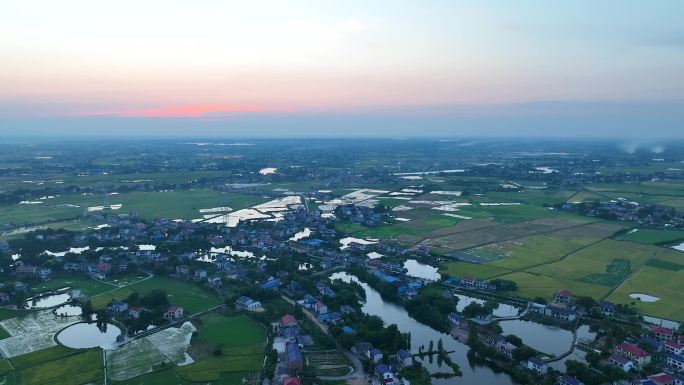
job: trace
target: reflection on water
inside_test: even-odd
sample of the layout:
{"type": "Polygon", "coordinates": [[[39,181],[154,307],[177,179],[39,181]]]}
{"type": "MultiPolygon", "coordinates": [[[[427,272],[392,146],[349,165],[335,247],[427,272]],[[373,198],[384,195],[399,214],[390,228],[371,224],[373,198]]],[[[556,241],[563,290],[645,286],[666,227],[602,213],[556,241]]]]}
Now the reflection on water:
{"type": "MultiPolygon", "coordinates": [[[[353,281],[359,282],[366,294],[366,301],[361,308],[364,313],[381,317],[388,324],[396,324],[401,332],[411,333],[411,351],[416,353],[421,345],[427,348],[431,340],[436,344],[442,338],[444,349],[454,352],[449,355],[452,360],[460,366],[463,376],[444,379],[432,378],[432,384],[439,385],[464,384],[509,385],[514,384],[508,375],[501,373],[497,374],[486,366],[474,366],[469,363],[466,355],[469,348],[446,334],[437,331],[411,318],[403,307],[383,300],[378,292],[365,283],[360,281],[355,277],[343,272],[331,274],[331,279],[341,279],[346,282],[353,281]]],[[[432,373],[451,371],[448,367],[435,358],[431,361],[428,357],[420,358],[415,358],[432,373]]]]}
{"type": "Polygon", "coordinates": [[[413,277],[425,279],[434,281],[438,281],[442,277],[438,272],[438,268],[432,266],[427,264],[421,263],[414,259],[408,259],[403,266],[407,271],[407,275],[413,277]]]}
{"type": "Polygon", "coordinates": [[[70,299],[70,295],[66,293],[58,294],[50,295],[38,298],[31,298],[27,299],[26,308],[31,309],[48,308],[60,305],[66,303],[70,299]]]}
{"type": "Polygon", "coordinates": [[[55,314],[59,316],[80,316],[82,313],[82,308],[79,306],[66,304],[56,308],[55,310],[55,314]]]}
{"type": "MultiPolygon", "coordinates": [[[[520,308],[508,304],[500,303],[497,308],[493,311],[493,315],[497,317],[512,317],[518,315],[520,311],[520,308]]],[[[458,312],[462,312],[465,307],[471,303],[475,302],[483,305],[486,301],[482,299],[459,294],[453,295],[458,298],[457,309],[458,312]]]]}
{"type": "Polygon", "coordinates": [[[103,328],[99,328],[96,323],[77,323],[62,330],[57,336],[57,340],[62,344],[68,347],[80,349],[97,347],[108,348],[112,346],[121,332],[119,328],[112,324],[108,324],[103,328]]]}
{"type": "Polygon", "coordinates": [[[525,344],[541,352],[551,355],[559,355],[569,350],[571,346],[573,338],[572,332],[555,326],[549,326],[529,321],[517,320],[499,321],[504,335],[513,334],[521,338],[525,344]]]}

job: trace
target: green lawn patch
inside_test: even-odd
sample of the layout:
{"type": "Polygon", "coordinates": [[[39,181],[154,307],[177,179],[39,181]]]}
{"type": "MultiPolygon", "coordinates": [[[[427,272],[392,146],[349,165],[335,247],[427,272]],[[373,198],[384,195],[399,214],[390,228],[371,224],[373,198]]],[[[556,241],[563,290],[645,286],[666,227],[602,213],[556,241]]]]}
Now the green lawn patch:
{"type": "Polygon", "coordinates": [[[114,286],[101,282],[88,277],[75,275],[64,277],[57,277],[49,281],[39,283],[32,288],[39,292],[62,289],[63,288],[67,288],[79,290],[84,294],[88,296],[94,296],[113,289],[114,286]]]}
{"type": "Polygon", "coordinates": [[[132,293],[136,291],[142,294],[149,292],[155,289],[162,289],[166,290],[170,302],[183,307],[186,312],[195,313],[202,311],[221,304],[221,300],[217,294],[196,284],[164,276],[157,276],[132,284],[132,285],[99,295],[91,297],[92,304],[96,308],[103,308],[112,300],[116,299],[121,300],[125,299],[132,293]]]}
{"type": "Polygon", "coordinates": [[[211,344],[222,345],[224,349],[233,348],[241,348],[259,345],[262,352],[263,350],[262,345],[266,339],[266,333],[263,327],[258,324],[249,317],[244,315],[233,317],[227,317],[221,314],[213,313],[209,313],[201,318],[202,322],[199,333],[201,339],[211,344]]]}

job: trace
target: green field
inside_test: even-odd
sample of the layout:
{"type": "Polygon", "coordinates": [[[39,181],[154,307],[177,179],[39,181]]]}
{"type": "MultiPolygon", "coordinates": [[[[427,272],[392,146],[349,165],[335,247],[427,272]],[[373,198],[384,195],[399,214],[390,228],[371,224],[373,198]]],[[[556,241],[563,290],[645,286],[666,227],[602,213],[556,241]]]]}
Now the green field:
{"type": "Polygon", "coordinates": [[[196,382],[208,382],[219,381],[224,373],[235,372],[241,373],[247,371],[255,371],[260,369],[263,361],[263,354],[258,355],[248,355],[242,356],[238,355],[230,356],[214,356],[206,357],[197,362],[189,365],[178,367],[175,370],[179,377],[187,381],[196,382]]]}
{"type": "Polygon", "coordinates": [[[684,231],[678,230],[666,230],[644,229],[636,229],[616,237],[616,239],[626,241],[655,245],[672,243],[684,239],[684,231]]]}
{"type": "Polygon", "coordinates": [[[684,265],[677,263],[663,260],[659,259],[652,259],[646,262],[646,266],[673,271],[678,271],[684,269],[684,265]]]}
{"type": "MultiPolygon", "coordinates": [[[[124,381],[108,381],[112,384],[123,385],[168,385],[172,384],[177,385],[185,385],[196,384],[198,383],[185,381],[179,377],[175,370],[170,368],[168,369],[162,370],[147,374],[124,381]]],[[[231,372],[221,374],[218,380],[210,382],[214,385],[243,385],[243,378],[247,377],[250,372],[231,372]]]]}
{"type": "Polygon", "coordinates": [[[607,299],[617,303],[630,304],[634,304],[638,310],[643,314],[680,321],[684,321],[684,270],[673,271],[647,266],[645,266],[632,277],[616,289],[607,299]],[[658,301],[649,303],[635,300],[629,297],[629,293],[642,293],[655,296],[660,298],[658,301]]]}
{"type": "Polygon", "coordinates": [[[246,347],[259,346],[261,351],[264,351],[262,346],[266,338],[266,331],[249,317],[245,316],[227,317],[221,314],[214,313],[210,313],[201,317],[201,327],[199,333],[200,338],[209,343],[221,346],[225,352],[240,350],[246,347]]]}
{"type": "Polygon", "coordinates": [[[19,370],[31,367],[52,361],[59,360],[72,355],[78,354],[80,351],[76,349],[68,348],[61,345],[51,347],[30,353],[13,357],[10,359],[14,367],[19,370]]]}
{"type": "Polygon", "coordinates": [[[85,276],[74,275],[67,277],[58,277],[49,281],[37,283],[32,289],[39,292],[62,289],[63,288],[77,289],[87,296],[92,296],[100,294],[113,289],[115,287],[109,284],[104,283],[85,276]]]}
{"type": "Polygon", "coordinates": [[[607,266],[606,267],[606,273],[596,273],[588,275],[579,279],[581,281],[611,287],[613,287],[619,284],[627,278],[631,273],[631,263],[629,260],[621,259],[616,259],[607,266]]]}
{"type": "Polygon", "coordinates": [[[115,299],[121,300],[125,299],[132,293],[136,291],[142,294],[149,292],[155,289],[162,289],[166,290],[170,302],[183,307],[186,312],[191,313],[196,313],[218,305],[222,302],[217,294],[192,283],[162,276],[153,276],[155,277],[138,282],[126,287],[117,289],[91,298],[92,303],[95,308],[103,308],[111,301],[115,299]]]}
{"type": "Polygon", "coordinates": [[[254,195],[223,193],[207,189],[197,189],[195,190],[185,190],[158,192],[135,192],[113,195],[99,195],[85,196],[78,194],[67,194],[44,200],[42,204],[28,205],[18,204],[0,207],[0,223],[29,224],[83,217],[87,213],[87,207],[116,204],[123,204],[122,208],[116,211],[123,213],[137,212],[142,218],[151,219],[158,217],[165,217],[173,219],[190,219],[201,218],[200,209],[222,206],[227,206],[236,210],[262,203],[269,199],[254,195]],[[66,206],[74,205],[79,207],[66,206]]]}
{"type": "Polygon", "coordinates": [[[94,382],[103,378],[103,361],[102,352],[98,349],[92,349],[81,353],[27,368],[18,372],[19,384],[26,385],[54,384],[65,385],[77,385],[94,382]]]}

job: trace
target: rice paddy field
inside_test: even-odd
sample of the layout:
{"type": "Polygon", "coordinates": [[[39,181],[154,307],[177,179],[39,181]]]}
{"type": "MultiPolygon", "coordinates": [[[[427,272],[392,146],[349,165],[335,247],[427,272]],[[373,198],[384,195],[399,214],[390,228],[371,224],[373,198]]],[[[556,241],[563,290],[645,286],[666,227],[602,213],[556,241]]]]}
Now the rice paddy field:
{"type": "Polygon", "coordinates": [[[226,206],[237,210],[265,202],[269,199],[255,195],[228,193],[223,193],[207,189],[148,192],[134,192],[111,195],[89,195],[71,194],[56,196],[50,199],[39,200],[40,204],[18,204],[0,207],[0,223],[30,224],[69,219],[77,219],[84,216],[87,212],[88,207],[122,204],[116,212],[126,213],[135,212],[142,218],[151,219],[158,217],[164,217],[174,219],[192,219],[201,218],[200,209],[226,206]]]}
{"type": "MultiPolygon", "coordinates": [[[[498,278],[511,280],[517,283],[519,289],[516,294],[529,298],[540,297],[550,299],[555,291],[562,288],[570,290],[576,295],[589,296],[597,300],[607,298],[618,303],[634,304],[643,314],[682,321],[684,314],[684,252],[656,246],[611,238],[614,233],[622,228],[618,224],[598,222],[564,229],[540,235],[533,235],[500,242],[495,242],[472,249],[467,249],[460,251],[474,256],[473,262],[467,258],[445,264],[440,271],[459,278],[467,275],[487,279],[498,278]],[[628,297],[632,293],[643,293],[659,297],[658,301],[652,303],[640,302],[628,297]]],[[[497,232],[495,227],[489,231],[497,232]]]]}
{"type": "Polygon", "coordinates": [[[57,345],[54,339],[54,333],[67,326],[80,321],[77,317],[71,317],[63,318],[55,316],[50,309],[40,311],[30,312],[20,316],[0,321],[0,326],[11,336],[0,340],[0,350],[5,357],[11,358],[42,350],[57,345]]]}
{"type": "Polygon", "coordinates": [[[196,329],[191,323],[187,322],[180,327],[168,328],[153,334],[131,342],[111,350],[107,351],[107,369],[108,377],[114,380],[126,380],[150,372],[163,363],[175,365],[187,363],[188,359],[186,351],[189,346],[192,334],[196,329]]]}

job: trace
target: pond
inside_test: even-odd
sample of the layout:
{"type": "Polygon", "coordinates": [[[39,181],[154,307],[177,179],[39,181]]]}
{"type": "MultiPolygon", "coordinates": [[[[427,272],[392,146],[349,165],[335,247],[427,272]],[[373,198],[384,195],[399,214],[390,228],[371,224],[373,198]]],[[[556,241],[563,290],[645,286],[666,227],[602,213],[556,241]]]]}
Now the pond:
{"type": "MultiPolygon", "coordinates": [[[[488,367],[471,364],[467,357],[469,347],[457,341],[449,335],[435,330],[411,318],[403,307],[393,303],[384,301],[378,292],[364,282],[360,282],[356,277],[343,272],[331,274],[331,279],[341,279],[346,282],[354,281],[359,283],[365,291],[366,301],[362,307],[362,311],[368,314],[381,317],[388,324],[396,324],[399,330],[404,333],[411,333],[411,351],[417,353],[420,346],[428,347],[431,340],[436,344],[441,339],[446,350],[454,352],[449,355],[453,362],[460,366],[463,376],[444,379],[432,378],[432,384],[436,385],[467,384],[508,385],[515,384],[508,375],[503,373],[496,373],[488,367]]],[[[415,358],[432,373],[441,372],[446,372],[451,369],[444,364],[440,365],[437,359],[431,360],[427,357],[421,358],[415,358]]]]}
{"type": "Polygon", "coordinates": [[[80,316],[82,313],[82,308],[79,306],[67,304],[66,304],[56,308],[54,312],[58,316],[64,315],[67,316],[80,316]]]}
{"type": "Polygon", "coordinates": [[[435,281],[441,279],[441,276],[438,272],[438,268],[432,266],[427,264],[421,263],[414,259],[408,259],[403,266],[407,271],[407,275],[418,278],[435,281]]]}
{"type": "Polygon", "coordinates": [[[650,295],[641,293],[631,293],[630,292],[629,297],[643,302],[655,302],[659,300],[661,298],[654,296],[650,295]]]}
{"type": "Polygon", "coordinates": [[[517,320],[500,321],[499,324],[503,330],[503,335],[513,334],[522,339],[523,343],[545,354],[557,356],[569,350],[572,346],[573,336],[573,332],[554,326],[549,326],[529,321],[517,320]]]}
{"type": "Polygon", "coordinates": [[[121,334],[121,330],[113,324],[104,324],[105,328],[98,328],[97,323],[77,323],[66,328],[57,334],[56,338],[58,342],[67,347],[78,349],[92,348],[94,347],[109,348],[116,342],[116,338],[121,334]]]}
{"type": "Polygon", "coordinates": [[[309,228],[306,228],[299,232],[298,232],[292,236],[289,240],[294,241],[298,241],[302,239],[306,238],[310,236],[312,232],[311,231],[309,228]]]}
{"type": "Polygon", "coordinates": [[[66,293],[60,294],[54,294],[41,297],[35,297],[27,299],[26,304],[26,309],[33,309],[48,308],[60,305],[65,303],[69,301],[70,295],[66,293]]]}
{"type": "Polygon", "coordinates": [[[351,243],[357,243],[363,245],[377,244],[377,241],[363,239],[359,238],[351,237],[347,237],[345,238],[340,239],[340,244],[343,245],[339,248],[342,250],[348,248],[351,243]]]}
{"type": "MultiPolygon", "coordinates": [[[[497,308],[493,312],[494,317],[512,317],[518,315],[520,311],[520,308],[508,304],[500,303],[497,308]]],[[[482,299],[459,294],[454,295],[458,300],[457,306],[456,310],[461,313],[465,307],[471,303],[475,302],[483,305],[486,301],[482,299]]]]}
{"type": "MultiPolygon", "coordinates": [[[[549,363],[548,366],[554,369],[565,372],[566,368],[565,361],[571,360],[578,361],[586,364],[586,352],[580,349],[575,348],[571,354],[567,356],[560,360],[549,363]]],[[[589,325],[581,325],[577,330],[577,342],[586,342],[588,343],[594,341],[596,337],[596,333],[590,331],[589,325]]]]}

